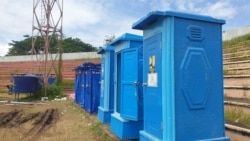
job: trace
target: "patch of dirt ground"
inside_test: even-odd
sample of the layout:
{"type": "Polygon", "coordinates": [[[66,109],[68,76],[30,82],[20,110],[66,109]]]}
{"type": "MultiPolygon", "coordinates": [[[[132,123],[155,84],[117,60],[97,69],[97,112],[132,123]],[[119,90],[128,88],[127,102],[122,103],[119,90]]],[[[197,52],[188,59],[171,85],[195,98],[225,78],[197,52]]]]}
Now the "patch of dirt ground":
{"type": "MultiPolygon", "coordinates": [[[[114,136],[109,130],[109,126],[100,123],[97,119],[96,115],[91,115],[86,112],[71,100],[47,102],[43,103],[39,102],[35,102],[15,103],[6,98],[7,102],[0,102],[0,139],[8,141],[54,141],[115,141],[119,139],[114,136]]],[[[4,94],[0,94],[0,101],[4,101],[2,99],[4,94]]]]}

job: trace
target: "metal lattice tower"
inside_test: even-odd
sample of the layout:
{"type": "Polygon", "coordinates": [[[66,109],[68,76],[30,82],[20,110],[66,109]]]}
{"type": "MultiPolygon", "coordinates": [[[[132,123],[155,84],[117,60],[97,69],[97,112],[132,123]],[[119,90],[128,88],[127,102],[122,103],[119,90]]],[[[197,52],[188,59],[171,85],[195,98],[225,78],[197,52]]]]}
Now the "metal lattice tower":
{"type": "MultiPolygon", "coordinates": [[[[62,50],[61,43],[63,35],[62,29],[63,29],[62,23],[63,19],[63,0],[33,0],[33,14],[32,37],[32,59],[33,61],[33,56],[35,56],[36,62],[37,73],[41,74],[43,81],[45,90],[45,94],[44,94],[46,97],[46,91],[48,87],[48,79],[51,73],[52,68],[55,68],[55,61],[57,60],[61,60],[62,54],[62,50]],[[52,40],[56,39],[58,43],[57,45],[56,52],[55,50],[53,55],[51,50],[50,43],[52,40]]],[[[33,71],[36,71],[33,69],[32,67],[33,71]]],[[[60,70],[60,74],[61,76],[61,72],[60,70]]]]}

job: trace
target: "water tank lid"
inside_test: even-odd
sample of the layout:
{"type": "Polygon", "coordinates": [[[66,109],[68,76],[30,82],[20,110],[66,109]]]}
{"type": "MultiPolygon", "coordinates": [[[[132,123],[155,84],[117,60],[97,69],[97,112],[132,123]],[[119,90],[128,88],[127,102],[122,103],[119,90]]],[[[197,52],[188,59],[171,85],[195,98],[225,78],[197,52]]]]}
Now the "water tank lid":
{"type": "Polygon", "coordinates": [[[198,20],[203,21],[216,23],[221,24],[225,24],[225,20],[219,19],[214,18],[209,16],[204,16],[192,14],[178,12],[170,11],[153,11],[147,14],[147,15],[136,22],[132,25],[133,30],[134,29],[138,29],[143,30],[146,26],[151,24],[155,22],[158,18],[165,17],[176,17],[188,19],[194,20],[198,20]]]}

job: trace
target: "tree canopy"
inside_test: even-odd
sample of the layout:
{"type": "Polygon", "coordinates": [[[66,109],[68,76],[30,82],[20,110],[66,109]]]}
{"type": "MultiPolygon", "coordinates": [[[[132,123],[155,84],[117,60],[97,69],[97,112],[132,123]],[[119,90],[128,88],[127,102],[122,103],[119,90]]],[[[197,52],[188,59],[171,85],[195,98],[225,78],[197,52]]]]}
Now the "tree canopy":
{"type": "MultiPolygon", "coordinates": [[[[90,44],[86,43],[85,43],[78,38],[75,38],[69,37],[62,40],[62,45],[63,53],[82,52],[88,52],[95,51],[98,49],[90,44]]],[[[11,47],[8,52],[6,56],[26,55],[30,55],[32,52],[31,53],[32,45],[32,37],[31,37],[28,35],[24,35],[24,40],[18,41],[11,40],[13,41],[10,43],[9,44],[11,47]]],[[[50,48],[49,52],[52,53],[56,53],[58,49],[58,41],[55,36],[54,38],[51,38],[50,44],[50,48]]],[[[43,40],[41,37],[37,37],[36,40],[35,45],[35,49],[37,53],[43,51],[43,47],[42,46],[44,45],[43,40]]]]}

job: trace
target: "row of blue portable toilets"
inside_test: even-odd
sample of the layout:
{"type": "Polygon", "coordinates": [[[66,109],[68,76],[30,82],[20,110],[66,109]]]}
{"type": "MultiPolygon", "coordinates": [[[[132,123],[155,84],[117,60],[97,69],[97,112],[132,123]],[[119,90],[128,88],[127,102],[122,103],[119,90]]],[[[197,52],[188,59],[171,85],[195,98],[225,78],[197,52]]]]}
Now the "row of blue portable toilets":
{"type": "MultiPolygon", "coordinates": [[[[186,141],[201,140],[226,141],[230,139],[225,135],[223,96],[223,79],[222,56],[222,26],[226,21],[210,17],[167,11],[155,11],[148,14],[137,22],[133,24],[132,28],[135,29],[143,30],[143,36],[126,33],[114,40],[104,48],[99,49],[97,53],[101,55],[101,65],[94,66],[101,68],[100,75],[101,81],[96,80],[95,85],[97,86],[91,91],[100,91],[100,97],[92,96],[96,107],[92,109],[92,112],[98,111],[98,118],[101,122],[110,124],[110,130],[122,140],[131,139],[139,139],[143,141],[186,141]]],[[[76,95],[77,100],[82,99],[76,95]]],[[[80,104],[84,105],[84,102],[80,104]]]]}

